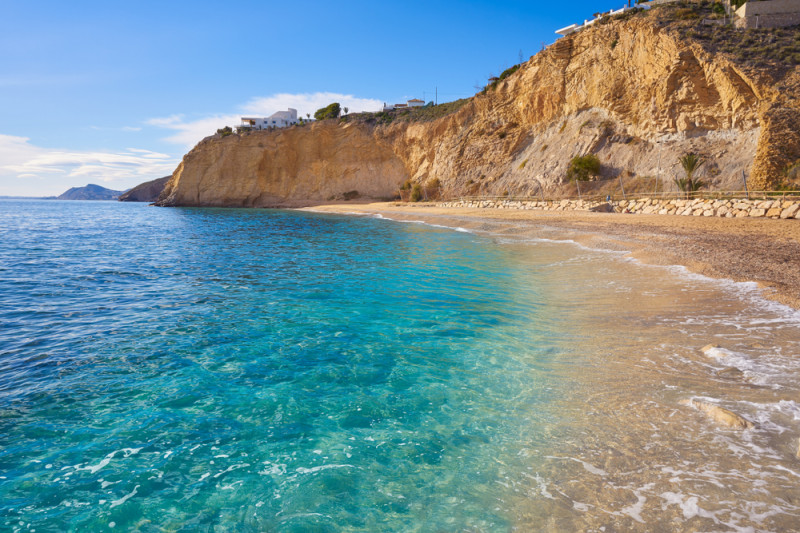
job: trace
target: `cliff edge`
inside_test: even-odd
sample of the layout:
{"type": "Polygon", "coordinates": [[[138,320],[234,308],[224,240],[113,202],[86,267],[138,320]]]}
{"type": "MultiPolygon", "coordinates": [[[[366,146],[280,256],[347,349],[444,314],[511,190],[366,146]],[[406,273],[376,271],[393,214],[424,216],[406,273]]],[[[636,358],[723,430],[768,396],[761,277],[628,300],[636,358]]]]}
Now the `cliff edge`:
{"type": "Polygon", "coordinates": [[[172,176],[166,176],[140,184],[125,192],[119,196],[118,200],[124,202],[155,202],[163,191],[165,186],[172,176]]]}
{"type": "Polygon", "coordinates": [[[719,50],[727,32],[738,30],[709,26],[707,36],[694,36],[684,26],[666,23],[657,13],[631,12],[562,39],[521,65],[519,69],[470,99],[454,113],[431,120],[403,120],[403,115],[364,114],[279,130],[207,137],[185,156],[159,199],[158,205],[267,207],[308,205],[355,196],[373,199],[392,197],[404,181],[440,185],[445,194],[532,195],[561,187],[572,156],[595,153],[602,163],[601,179],[622,176],[656,177],[669,185],[680,172],[678,158],[688,152],[698,152],[708,160],[703,178],[713,189],[742,190],[742,171],[748,176],[750,189],[764,189],[777,184],[786,168],[800,158],[800,73],[796,62],[759,64],[719,50]]]}

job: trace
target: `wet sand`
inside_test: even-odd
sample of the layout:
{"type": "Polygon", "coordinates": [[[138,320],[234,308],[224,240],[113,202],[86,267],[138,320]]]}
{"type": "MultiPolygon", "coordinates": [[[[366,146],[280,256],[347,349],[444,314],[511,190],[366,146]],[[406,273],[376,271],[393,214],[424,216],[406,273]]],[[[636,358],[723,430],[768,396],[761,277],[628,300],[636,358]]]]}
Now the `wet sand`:
{"type": "Polygon", "coordinates": [[[594,213],[573,211],[555,212],[500,209],[444,208],[422,204],[373,203],[369,204],[342,204],[319,206],[308,209],[321,212],[375,214],[398,220],[421,220],[440,225],[486,231],[496,234],[526,234],[540,238],[568,239],[597,248],[630,251],[635,258],[650,264],[675,264],[685,266],[694,272],[712,277],[757,282],[763,289],[764,296],[800,310],[800,220],[787,220],[594,213]]]}

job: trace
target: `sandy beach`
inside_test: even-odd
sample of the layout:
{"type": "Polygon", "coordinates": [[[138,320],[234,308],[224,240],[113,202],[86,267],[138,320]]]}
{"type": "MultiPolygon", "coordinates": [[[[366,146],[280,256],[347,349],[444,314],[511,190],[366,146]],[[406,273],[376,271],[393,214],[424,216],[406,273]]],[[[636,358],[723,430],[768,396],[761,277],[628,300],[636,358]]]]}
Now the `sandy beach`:
{"type": "Polygon", "coordinates": [[[501,209],[442,208],[427,204],[375,203],[365,204],[347,204],[313,206],[312,211],[348,214],[378,214],[395,220],[419,220],[444,226],[457,227],[499,234],[529,235],[533,237],[573,240],[584,245],[605,249],[630,251],[636,259],[652,264],[681,264],[694,272],[712,277],[757,282],[763,289],[764,296],[800,310],[800,220],[791,220],[593,213],[589,212],[553,212],[501,209]]]}

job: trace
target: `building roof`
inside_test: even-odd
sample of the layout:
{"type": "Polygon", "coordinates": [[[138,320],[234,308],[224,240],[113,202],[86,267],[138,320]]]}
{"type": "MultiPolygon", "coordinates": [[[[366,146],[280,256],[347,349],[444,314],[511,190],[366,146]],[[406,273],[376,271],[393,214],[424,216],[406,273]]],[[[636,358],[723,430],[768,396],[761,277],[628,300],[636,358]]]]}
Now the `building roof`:
{"type": "Polygon", "coordinates": [[[424,104],[424,100],[418,99],[410,99],[412,100],[408,100],[408,102],[423,102],[424,104]]]}

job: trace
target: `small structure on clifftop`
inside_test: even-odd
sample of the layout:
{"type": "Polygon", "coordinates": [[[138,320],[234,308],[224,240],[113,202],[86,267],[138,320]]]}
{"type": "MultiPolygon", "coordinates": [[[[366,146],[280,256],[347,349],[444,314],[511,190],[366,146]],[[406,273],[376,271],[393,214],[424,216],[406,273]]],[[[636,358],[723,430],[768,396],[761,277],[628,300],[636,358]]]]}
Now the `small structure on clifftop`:
{"type": "Polygon", "coordinates": [[[406,103],[392,104],[391,105],[384,103],[383,110],[384,112],[399,109],[401,110],[416,107],[423,107],[425,104],[424,100],[416,99],[410,99],[406,103]]]}
{"type": "Polygon", "coordinates": [[[240,129],[255,129],[260,130],[272,127],[279,128],[290,126],[299,123],[298,115],[296,109],[290,108],[286,111],[280,111],[275,113],[268,117],[263,118],[243,117],[241,119],[240,129]]]}
{"type": "Polygon", "coordinates": [[[768,28],[792,26],[800,23],[800,0],[764,0],[757,2],[747,2],[735,11],[737,18],[734,25],[738,28],[768,28]]]}
{"type": "MultiPolygon", "coordinates": [[[[613,10],[603,13],[599,13],[593,20],[584,20],[584,24],[573,24],[555,31],[555,32],[561,36],[565,36],[591,26],[605,16],[612,16],[624,13],[634,8],[629,6],[625,6],[617,10],[613,10]]],[[[643,4],[638,7],[650,8],[648,4],[643,4]]],[[[669,0],[672,1],[676,0],[669,0]]]]}

